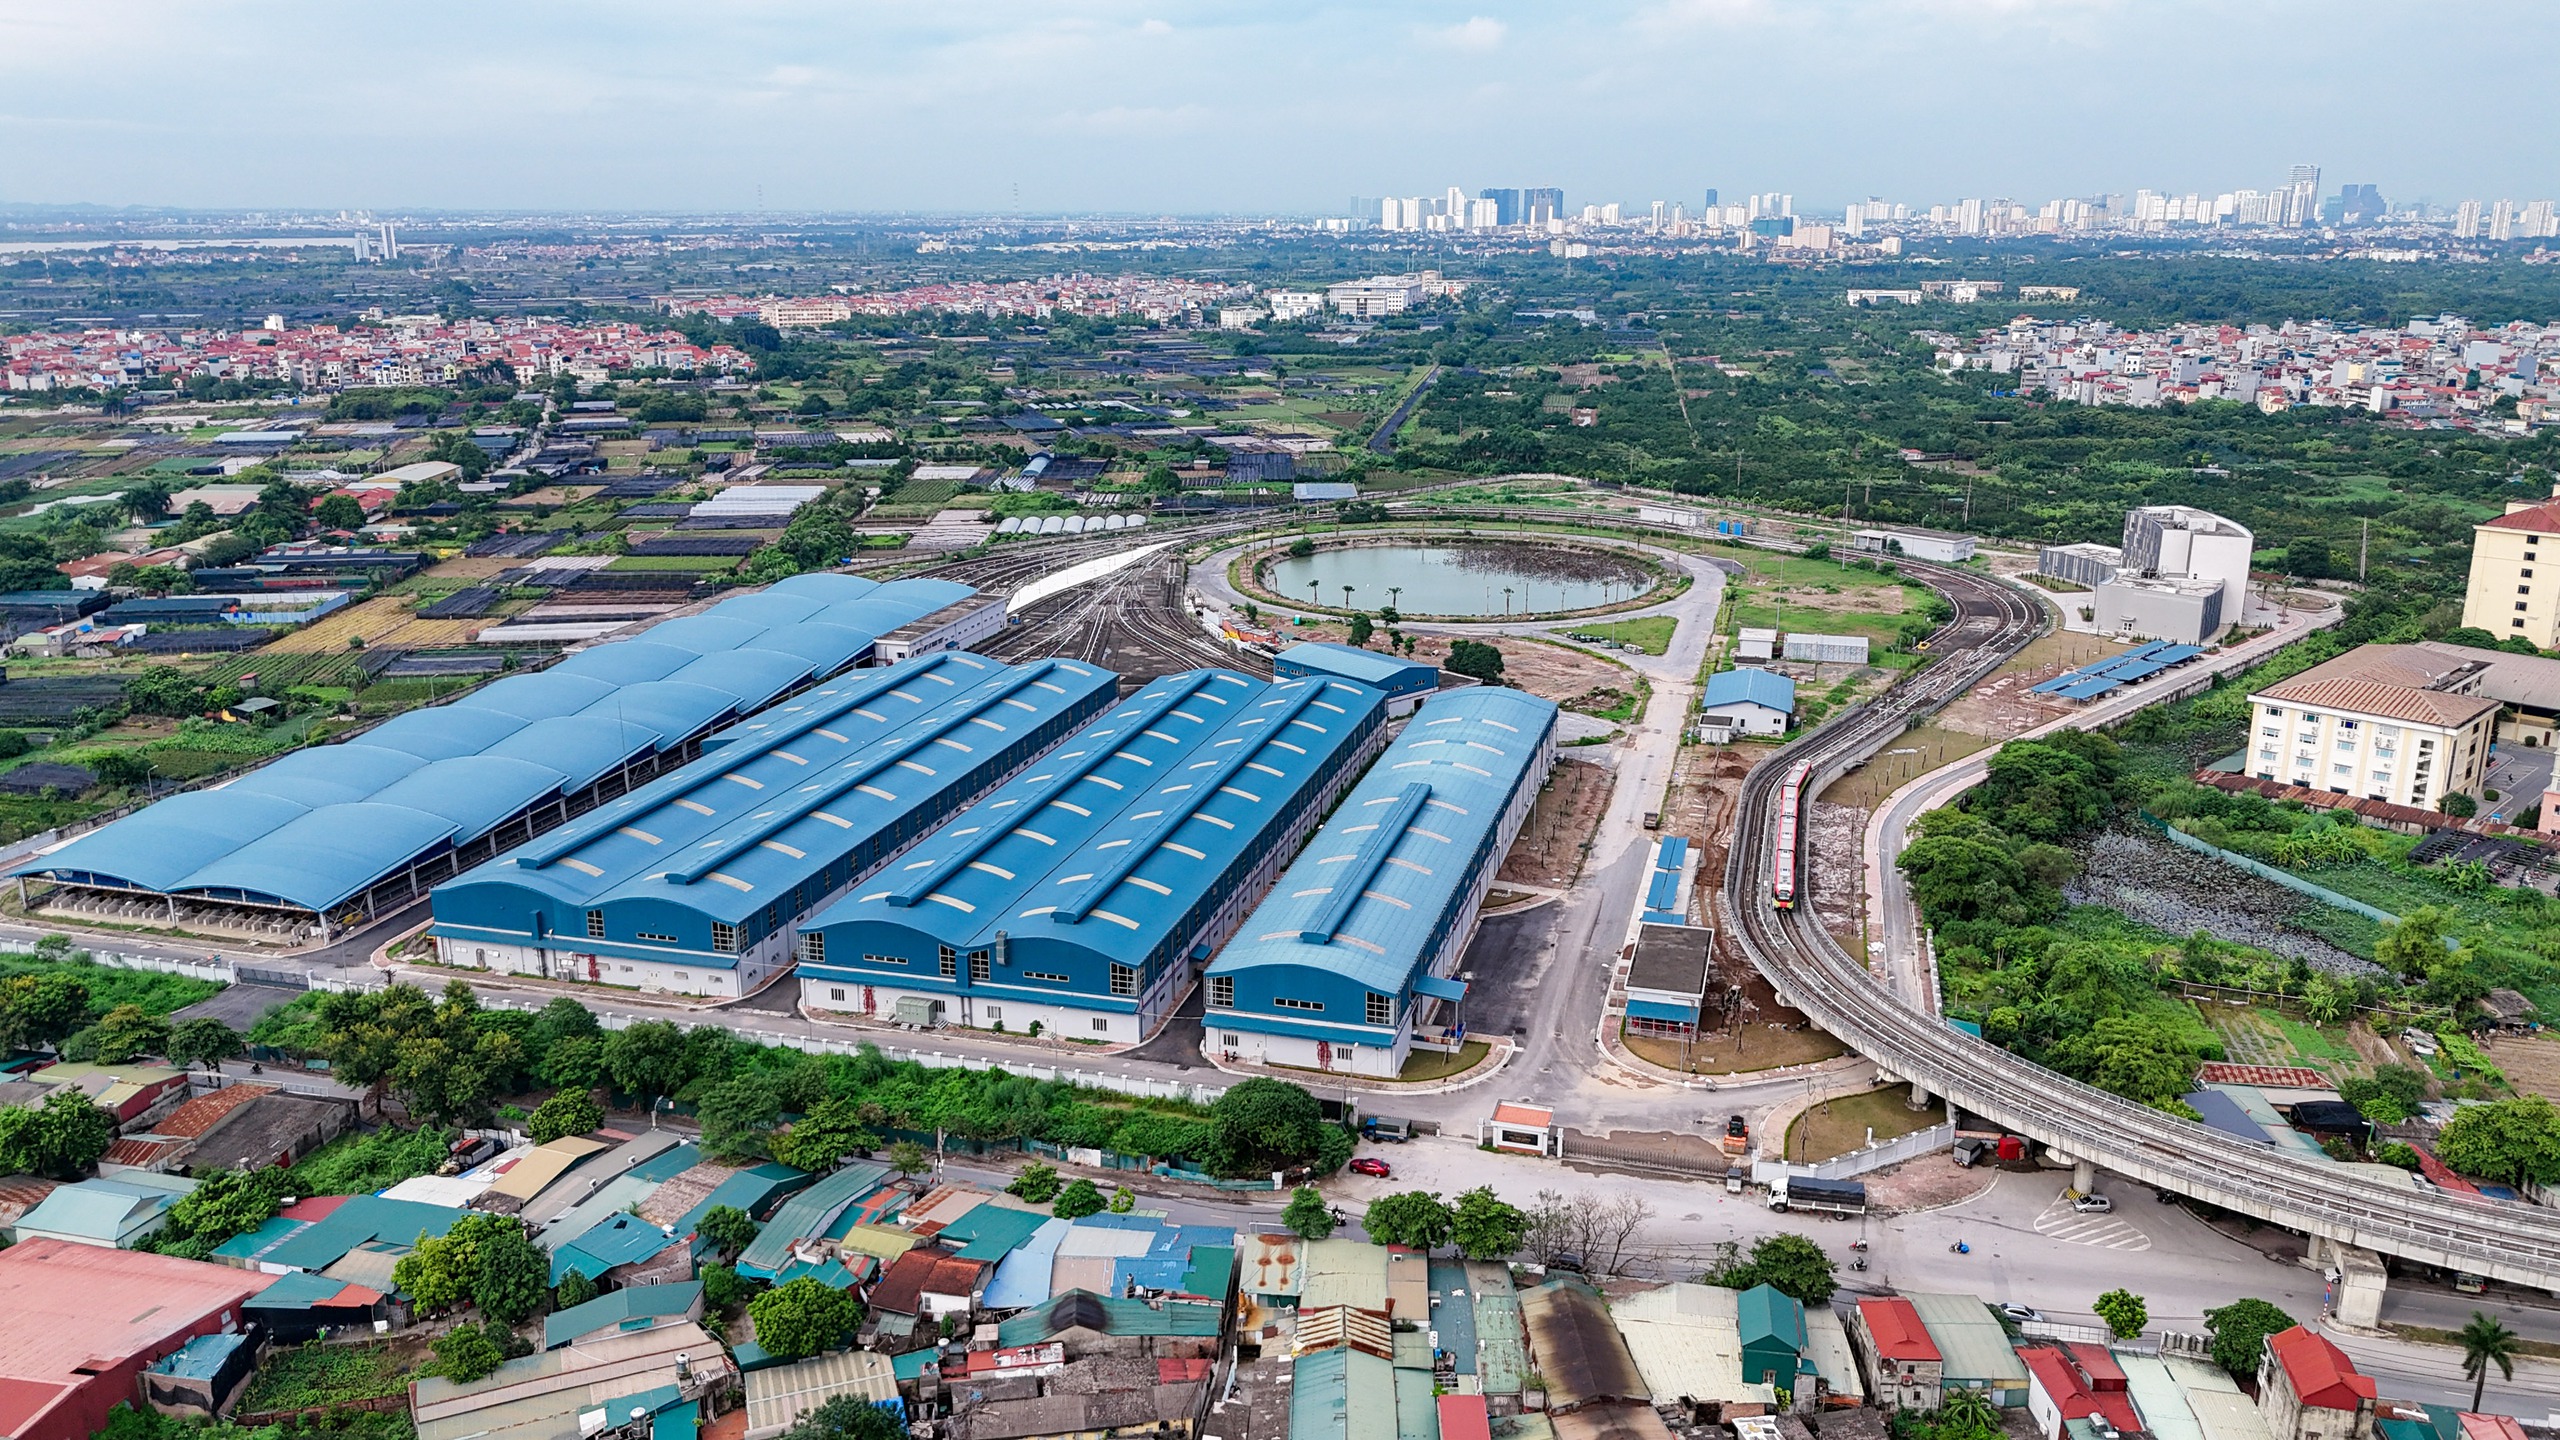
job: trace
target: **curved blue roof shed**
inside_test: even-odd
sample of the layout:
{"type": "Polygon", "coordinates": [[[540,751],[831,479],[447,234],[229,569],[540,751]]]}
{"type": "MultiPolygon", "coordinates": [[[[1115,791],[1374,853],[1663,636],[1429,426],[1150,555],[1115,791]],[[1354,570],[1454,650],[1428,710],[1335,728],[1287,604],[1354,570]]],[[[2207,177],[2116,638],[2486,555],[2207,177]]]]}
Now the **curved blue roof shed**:
{"type": "Polygon", "coordinates": [[[1209,1047],[1260,1061],[1390,1077],[1399,1072],[1412,1042],[1418,1007],[1455,1005],[1464,988],[1450,979],[1475,931],[1481,900],[1553,764],[1557,705],[1515,690],[1477,686],[1428,699],[1209,967],[1204,1026],[1209,1047]]]}
{"type": "Polygon", "coordinates": [[[581,792],[607,784],[617,791],[695,753],[712,727],[772,704],[777,697],[864,658],[875,636],[928,615],[968,589],[937,581],[878,582],[817,573],[721,602],[702,614],[658,625],[633,639],[596,645],[539,672],[503,676],[447,704],[393,718],[343,743],[297,751],[218,788],[171,797],[19,864],[9,873],[78,886],[155,895],[219,893],[239,903],[329,911],[358,896],[406,894],[399,871],[431,860],[449,866],[503,843],[491,827],[512,825],[509,836],[536,832],[583,802],[581,792]],[[273,860],[244,851],[290,824],[295,846],[335,826],[370,826],[312,850],[332,857],[310,883],[272,883],[273,860]],[[380,862],[380,869],[350,890],[336,882],[347,867],[380,862]],[[872,622],[849,629],[823,617],[857,605],[872,622]],[[505,763],[445,768],[471,758],[505,763]]]}
{"type": "Polygon", "coordinates": [[[844,673],[724,733],[696,759],[434,889],[433,934],[447,963],[711,994],[745,994],[790,963],[793,924],[1067,734],[1116,695],[1116,676],[1081,662],[1051,660],[1013,667],[962,652],[943,652],[895,666],[844,673]]]}
{"type": "Polygon", "coordinates": [[[381,876],[451,839],[456,828],[452,820],[405,807],[368,802],[334,806],[314,811],[193,872],[171,890],[177,893],[275,903],[323,912],[364,892],[381,876]]]}
{"type": "Polygon", "coordinates": [[[801,994],[813,1006],[849,1011],[877,1013],[908,997],[942,1001],[961,1024],[1041,1025],[1080,1038],[1134,1041],[1154,1032],[1189,988],[1197,966],[1226,935],[1377,743],[1384,721],[1382,694],[1368,687],[1328,678],[1271,683],[1216,668],[1160,677],[1105,712],[1022,773],[921,841],[902,859],[802,926],[801,994]]]}

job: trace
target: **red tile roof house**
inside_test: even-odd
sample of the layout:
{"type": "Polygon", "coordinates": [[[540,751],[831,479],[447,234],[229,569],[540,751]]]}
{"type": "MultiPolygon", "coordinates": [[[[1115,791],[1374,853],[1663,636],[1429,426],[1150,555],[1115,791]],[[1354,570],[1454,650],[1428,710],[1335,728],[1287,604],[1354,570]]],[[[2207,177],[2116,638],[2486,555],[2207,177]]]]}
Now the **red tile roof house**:
{"type": "Polygon", "coordinates": [[[15,1440],[85,1440],[105,1426],[110,1409],[137,1396],[140,1372],[198,1336],[239,1330],[245,1301],[274,1281],[273,1277],[205,1263],[38,1237],[0,1252],[0,1434],[15,1440]]]}
{"type": "Polygon", "coordinates": [[[2259,1410],[2275,1440],[2373,1440],[2378,1392],[2375,1381],[2358,1373],[2346,1355],[2327,1339],[2303,1327],[2297,1326],[2266,1338],[2266,1354],[2260,1370],[2259,1410]]]}
{"type": "Polygon", "coordinates": [[[1935,1410],[1942,1401],[1943,1358],[1915,1307],[1900,1297],[1860,1299],[1851,1318],[1850,1330],[1853,1343],[1869,1372],[1869,1391],[1879,1405],[1894,1409],[1935,1410]]]}
{"type": "Polygon", "coordinates": [[[2123,1434],[2137,1434],[2146,1428],[2129,1395],[2127,1377],[2102,1345],[2076,1343],[2064,1346],[2020,1348],[2018,1353],[2030,1373],[2028,1411],[2044,1440],[2059,1440],[2068,1420],[2097,1418],[2123,1434]]]}

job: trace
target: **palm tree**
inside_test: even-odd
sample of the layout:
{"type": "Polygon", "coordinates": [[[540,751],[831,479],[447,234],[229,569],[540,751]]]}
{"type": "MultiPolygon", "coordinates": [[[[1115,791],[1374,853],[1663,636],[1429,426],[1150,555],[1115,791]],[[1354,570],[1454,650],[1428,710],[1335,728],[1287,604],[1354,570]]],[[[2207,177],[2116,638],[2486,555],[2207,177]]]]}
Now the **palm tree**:
{"type": "Polygon", "coordinates": [[[2457,1336],[2464,1352],[2463,1374],[2476,1382],[2471,1412],[2478,1413],[2483,1400],[2488,1369],[2494,1362],[2504,1379],[2512,1380],[2514,1360],[2519,1351],[2519,1338],[2498,1320],[2476,1310],[2457,1336]]]}
{"type": "Polygon", "coordinates": [[[2000,1424],[1996,1411],[1984,1393],[1974,1389],[1951,1389],[1944,1396],[1940,1409],[1942,1432],[1950,1435],[1993,1436],[2000,1432],[2000,1424]]]}

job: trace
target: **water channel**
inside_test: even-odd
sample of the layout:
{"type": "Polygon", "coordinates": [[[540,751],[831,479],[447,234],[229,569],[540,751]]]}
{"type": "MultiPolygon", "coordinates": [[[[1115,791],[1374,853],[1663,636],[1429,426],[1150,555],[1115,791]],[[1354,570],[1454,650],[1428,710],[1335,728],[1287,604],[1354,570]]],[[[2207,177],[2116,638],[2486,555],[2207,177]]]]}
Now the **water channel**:
{"type": "Polygon", "coordinates": [[[1658,574],[1638,562],[1590,550],[1505,542],[1458,542],[1328,549],[1307,557],[1283,558],[1264,570],[1266,588],[1282,597],[1338,607],[1346,605],[1344,586],[1351,586],[1348,607],[1372,611],[1391,604],[1407,615],[1492,616],[1551,613],[1590,609],[1625,601],[1654,587],[1658,574]]]}

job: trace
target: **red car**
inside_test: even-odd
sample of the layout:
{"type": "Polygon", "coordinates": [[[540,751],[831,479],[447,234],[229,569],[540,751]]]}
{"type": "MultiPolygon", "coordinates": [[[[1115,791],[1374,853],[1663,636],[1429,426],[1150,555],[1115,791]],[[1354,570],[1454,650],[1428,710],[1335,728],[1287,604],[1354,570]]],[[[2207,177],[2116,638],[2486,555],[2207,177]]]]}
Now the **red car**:
{"type": "Polygon", "coordinates": [[[1353,1173],[1384,1179],[1392,1176],[1388,1163],[1374,1158],[1362,1157],[1350,1161],[1348,1167],[1353,1173]]]}

